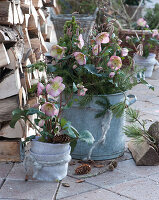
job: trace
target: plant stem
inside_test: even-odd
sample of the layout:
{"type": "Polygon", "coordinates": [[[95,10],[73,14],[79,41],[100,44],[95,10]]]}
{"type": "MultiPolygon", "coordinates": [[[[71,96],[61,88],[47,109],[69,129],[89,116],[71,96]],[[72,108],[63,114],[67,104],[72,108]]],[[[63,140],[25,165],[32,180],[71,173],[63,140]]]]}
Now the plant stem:
{"type": "Polygon", "coordinates": [[[31,123],[33,122],[27,117],[27,119],[29,122],[34,128],[36,130],[40,133],[38,134],[41,134],[39,130],[34,124],[35,123],[31,123]]]}

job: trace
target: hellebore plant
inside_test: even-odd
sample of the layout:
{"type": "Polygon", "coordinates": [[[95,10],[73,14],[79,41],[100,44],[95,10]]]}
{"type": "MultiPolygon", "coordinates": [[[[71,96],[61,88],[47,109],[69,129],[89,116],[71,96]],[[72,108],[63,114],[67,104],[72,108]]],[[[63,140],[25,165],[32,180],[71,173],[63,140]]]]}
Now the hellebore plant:
{"type": "Polygon", "coordinates": [[[156,53],[158,51],[159,45],[159,35],[158,30],[150,30],[148,25],[146,21],[142,18],[139,18],[136,23],[135,29],[141,31],[139,35],[138,34],[137,30],[136,32],[136,36],[131,36],[133,37],[126,36],[126,41],[133,50],[135,50],[135,52],[141,56],[146,57],[148,57],[150,52],[152,53],[156,53]]]}
{"type": "MultiPolygon", "coordinates": [[[[67,21],[64,27],[64,37],[60,39],[59,44],[53,47],[54,50],[56,46],[60,46],[61,48],[65,48],[65,53],[60,55],[62,57],[59,61],[55,52],[51,53],[52,58],[53,56],[53,64],[52,68],[53,74],[63,77],[64,83],[67,87],[66,93],[70,93],[69,88],[72,88],[73,81],[76,85],[79,83],[87,87],[79,93],[85,95],[79,102],[83,107],[87,103],[92,99],[93,95],[102,95],[119,93],[123,93],[144,80],[138,80],[135,76],[136,72],[132,70],[132,66],[123,66],[122,61],[127,57],[128,59],[128,49],[120,46],[122,42],[114,33],[110,32],[98,32],[98,30],[94,30],[89,40],[83,46],[83,40],[81,35],[82,31],[76,22],[74,17],[72,17],[72,21],[67,21]]],[[[147,84],[146,81],[143,83],[147,84]]]]}
{"type": "MultiPolygon", "coordinates": [[[[60,39],[59,44],[52,47],[52,51],[50,53],[53,58],[53,74],[63,77],[64,81],[64,84],[68,86],[67,89],[70,88],[72,87],[72,82],[79,83],[81,83],[89,90],[85,93],[88,95],[99,95],[116,93],[120,92],[124,92],[129,89],[135,84],[138,84],[131,74],[131,67],[133,66],[122,67],[122,62],[128,54],[128,48],[123,48],[119,45],[123,42],[113,33],[105,32],[99,32],[95,29],[88,42],[84,42],[82,38],[82,29],[78,25],[73,16],[71,21],[67,21],[64,27],[64,37],[60,39]],[[58,56],[62,58],[57,60],[56,47],[63,49],[65,48],[65,54],[61,50],[61,54],[58,56]]],[[[69,92],[68,90],[65,92],[69,92]]]]}
{"type": "MultiPolygon", "coordinates": [[[[48,83],[44,84],[40,82],[37,85],[37,95],[39,98],[39,104],[34,105],[32,108],[22,109],[17,109],[12,112],[13,116],[10,125],[13,129],[18,120],[23,118],[24,122],[29,121],[31,125],[41,137],[39,139],[40,142],[56,143],[55,138],[65,136],[67,135],[73,148],[78,140],[79,139],[88,143],[91,144],[94,142],[94,139],[90,132],[86,130],[79,133],[71,124],[72,123],[63,118],[62,115],[63,111],[71,106],[72,102],[72,96],[75,91],[80,96],[84,96],[87,90],[81,83],[76,86],[73,82],[73,91],[69,97],[63,102],[63,96],[62,94],[65,88],[62,77],[56,76],[55,78],[51,78],[48,83]],[[35,114],[37,116],[33,123],[29,118],[29,116],[35,114]]],[[[26,141],[33,139],[36,136],[30,136],[26,141]]]]}

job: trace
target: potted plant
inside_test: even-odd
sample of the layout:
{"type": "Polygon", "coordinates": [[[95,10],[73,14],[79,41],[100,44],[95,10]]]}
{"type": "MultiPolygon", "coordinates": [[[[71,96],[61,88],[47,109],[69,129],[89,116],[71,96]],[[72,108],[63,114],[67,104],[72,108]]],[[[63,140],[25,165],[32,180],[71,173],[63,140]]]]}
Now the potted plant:
{"type": "Polygon", "coordinates": [[[153,30],[151,31],[148,26],[146,21],[142,18],[140,18],[137,20],[137,24],[136,29],[142,29],[138,31],[137,30],[135,31],[134,32],[135,35],[131,36],[126,36],[126,41],[129,45],[135,51],[134,60],[135,64],[139,66],[140,68],[145,70],[144,72],[144,76],[147,77],[151,77],[153,71],[154,65],[158,64],[158,62],[156,59],[156,53],[158,52],[159,44],[159,37],[158,39],[159,34],[157,30],[153,30]]]}
{"type": "MultiPolygon", "coordinates": [[[[67,98],[66,102],[63,103],[62,98],[62,93],[65,88],[62,77],[57,76],[50,79],[47,83],[39,82],[37,86],[37,94],[39,97],[39,103],[30,108],[22,109],[17,109],[13,111],[13,116],[9,126],[14,127],[18,120],[22,119],[26,122],[28,121],[32,127],[36,130],[38,136],[31,136],[26,138],[25,142],[31,140],[31,145],[30,154],[25,158],[24,162],[26,170],[29,170],[32,164],[33,170],[33,178],[40,180],[53,181],[58,180],[62,180],[67,174],[68,163],[71,159],[70,152],[75,146],[78,139],[88,143],[89,145],[93,143],[94,139],[90,132],[86,130],[78,132],[71,124],[72,123],[61,116],[64,109],[68,109],[70,105],[70,100],[71,96],[67,98]],[[29,117],[34,114],[38,115],[37,116],[33,123],[29,117]]],[[[76,87],[74,83],[72,90],[76,91],[76,87]]],[[[73,95],[73,92],[70,94],[73,95]]]]}
{"type": "MultiPolygon", "coordinates": [[[[65,115],[71,120],[73,125],[76,125],[80,129],[87,127],[91,132],[95,139],[95,146],[89,147],[80,142],[77,145],[72,155],[75,158],[81,159],[85,158],[98,160],[115,158],[123,154],[125,146],[123,132],[122,134],[122,129],[124,121],[124,116],[123,114],[124,110],[128,105],[128,99],[125,92],[138,83],[137,79],[134,76],[135,72],[131,71],[131,65],[126,68],[122,68],[122,61],[128,53],[128,49],[119,47],[121,42],[114,33],[103,32],[99,33],[95,30],[93,31],[94,35],[92,35],[88,44],[85,45],[79,28],[77,33],[76,28],[77,28],[75,19],[73,16],[72,21],[67,22],[64,28],[64,36],[57,45],[52,46],[51,54],[54,59],[53,64],[54,74],[62,76],[65,84],[69,87],[75,82],[78,88],[81,88],[81,93],[77,96],[72,96],[77,100],[65,115]]],[[[140,81],[146,83],[146,82],[141,79],[140,81]]],[[[71,93],[68,89],[66,92],[71,93]]]]}
{"type": "Polygon", "coordinates": [[[58,0],[57,3],[60,7],[60,14],[56,15],[55,16],[54,12],[51,12],[51,20],[53,21],[57,38],[58,41],[63,35],[63,29],[65,22],[71,20],[73,14],[76,18],[78,22],[83,29],[83,37],[87,42],[88,36],[89,36],[95,22],[97,9],[97,1],[95,0],[89,0],[81,1],[83,0],[78,1],[70,0],[58,0]]]}

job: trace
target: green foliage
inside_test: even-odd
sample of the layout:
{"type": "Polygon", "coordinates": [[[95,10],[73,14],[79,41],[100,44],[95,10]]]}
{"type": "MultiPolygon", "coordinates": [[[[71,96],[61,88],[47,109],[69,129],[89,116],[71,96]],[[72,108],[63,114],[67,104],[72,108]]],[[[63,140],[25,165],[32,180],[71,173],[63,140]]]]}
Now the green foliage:
{"type": "Polygon", "coordinates": [[[125,126],[124,129],[124,134],[131,138],[132,138],[139,142],[142,142],[144,138],[143,137],[143,130],[134,124],[135,125],[125,126]]]}
{"type": "Polygon", "coordinates": [[[47,64],[47,71],[48,75],[50,73],[52,73],[56,71],[56,68],[51,64],[47,64]]]}
{"type": "Polygon", "coordinates": [[[27,66],[28,70],[28,72],[33,72],[35,70],[44,71],[46,68],[46,64],[45,63],[40,61],[40,62],[35,63],[27,66]]]}
{"type": "Polygon", "coordinates": [[[99,101],[98,99],[96,102],[96,104],[102,107],[102,111],[98,112],[95,116],[95,118],[103,117],[106,113],[108,109],[110,109],[111,104],[110,103],[107,97],[101,97],[99,101]]]}
{"type": "Polygon", "coordinates": [[[140,120],[139,112],[136,111],[129,107],[126,112],[128,120],[128,121],[132,123],[132,125],[128,125],[124,127],[124,132],[127,136],[133,138],[135,141],[140,142],[144,140],[142,139],[146,139],[148,142],[150,144],[155,147],[155,139],[151,136],[149,135],[147,129],[146,131],[145,124],[146,124],[145,120],[140,120]]]}
{"type": "Polygon", "coordinates": [[[111,109],[113,113],[117,118],[122,116],[123,113],[126,107],[126,105],[125,101],[123,102],[119,102],[119,103],[112,106],[111,105],[111,109]]]}
{"type": "Polygon", "coordinates": [[[137,121],[135,120],[139,118],[139,112],[137,112],[137,111],[130,108],[126,110],[126,112],[128,119],[127,117],[128,122],[131,122],[132,123],[137,121]]]}
{"type": "Polygon", "coordinates": [[[150,29],[154,29],[158,28],[157,25],[158,27],[159,19],[159,4],[157,3],[154,8],[148,8],[146,11],[146,13],[144,17],[146,20],[150,28],[150,29]]]}
{"type": "Polygon", "coordinates": [[[75,0],[58,0],[58,3],[61,7],[61,13],[64,14],[70,14],[74,12],[76,12],[80,14],[93,14],[96,8],[96,2],[98,1],[94,0],[77,0],[79,1],[75,0]]]}
{"type": "Polygon", "coordinates": [[[89,102],[90,104],[90,100],[91,101],[93,96],[91,95],[86,95],[84,96],[79,98],[79,102],[78,102],[81,107],[85,107],[89,102]]]}
{"type": "Polygon", "coordinates": [[[30,95],[38,93],[37,92],[37,84],[34,84],[31,86],[32,87],[28,89],[28,94],[30,95]]]}

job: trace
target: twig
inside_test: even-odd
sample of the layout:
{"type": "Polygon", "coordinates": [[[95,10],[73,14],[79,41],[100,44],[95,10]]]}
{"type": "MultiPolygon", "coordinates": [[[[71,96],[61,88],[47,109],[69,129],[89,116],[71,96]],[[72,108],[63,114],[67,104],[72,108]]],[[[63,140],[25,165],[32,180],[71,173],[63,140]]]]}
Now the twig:
{"type": "Polygon", "coordinates": [[[134,13],[130,19],[133,20],[136,14],[141,6],[143,2],[143,0],[141,0],[140,3],[134,13]]]}
{"type": "Polygon", "coordinates": [[[124,5],[122,0],[120,0],[121,4],[122,7],[127,19],[129,20],[127,21],[130,21],[130,17],[127,12],[124,5]]]}
{"type": "Polygon", "coordinates": [[[58,184],[57,188],[54,195],[53,196],[52,200],[56,200],[57,195],[61,185],[62,181],[61,179],[58,184]]]}

